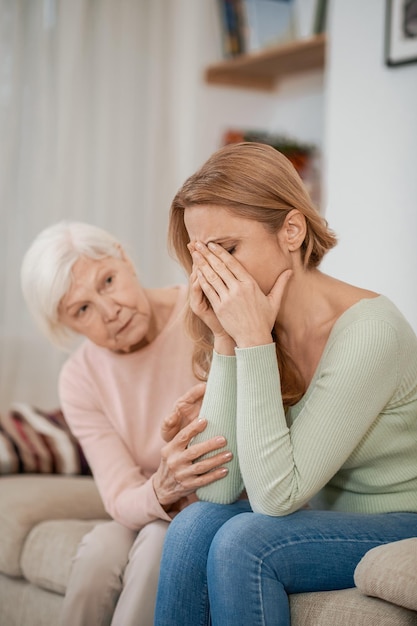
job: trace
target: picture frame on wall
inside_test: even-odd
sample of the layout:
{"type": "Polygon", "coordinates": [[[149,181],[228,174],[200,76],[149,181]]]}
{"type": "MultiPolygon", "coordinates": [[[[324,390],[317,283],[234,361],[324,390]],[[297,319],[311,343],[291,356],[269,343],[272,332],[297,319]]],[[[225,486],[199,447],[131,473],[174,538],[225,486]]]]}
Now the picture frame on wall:
{"type": "Polygon", "coordinates": [[[386,65],[392,67],[417,62],[417,0],[386,0],[386,21],[385,44],[385,59],[386,65]]]}

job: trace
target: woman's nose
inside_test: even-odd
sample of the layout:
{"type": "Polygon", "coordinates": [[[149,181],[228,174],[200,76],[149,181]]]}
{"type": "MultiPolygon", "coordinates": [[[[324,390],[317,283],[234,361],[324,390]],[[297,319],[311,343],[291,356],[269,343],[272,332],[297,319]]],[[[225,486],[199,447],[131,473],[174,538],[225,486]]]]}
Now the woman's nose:
{"type": "Polygon", "coordinates": [[[102,297],[100,305],[104,321],[111,321],[116,320],[121,309],[120,305],[111,298],[102,297]]]}

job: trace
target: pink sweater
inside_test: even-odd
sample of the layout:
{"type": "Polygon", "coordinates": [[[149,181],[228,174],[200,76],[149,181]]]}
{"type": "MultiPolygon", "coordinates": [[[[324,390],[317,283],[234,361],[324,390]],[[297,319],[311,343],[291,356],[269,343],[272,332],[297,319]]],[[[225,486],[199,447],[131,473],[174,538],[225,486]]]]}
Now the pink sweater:
{"type": "Polygon", "coordinates": [[[158,502],[153,488],[152,477],[159,465],[161,448],[164,443],[160,434],[160,426],[163,419],[172,412],[175,400],[197,382],[192,372],[191,362],[192,344],[183,328],[183,314],[187,290],[185,286],[178,286],[178,299],[169,322],[163,331],[151,344],[135,353],[127,354],[117,354],[86,340],[70,357],[64,365],[60,374],[59,391],[61,405],[71,430],[79,440],[93,473],[106,509],[115,520],[136,531],[154,519],[171,519],[158,502]]]}

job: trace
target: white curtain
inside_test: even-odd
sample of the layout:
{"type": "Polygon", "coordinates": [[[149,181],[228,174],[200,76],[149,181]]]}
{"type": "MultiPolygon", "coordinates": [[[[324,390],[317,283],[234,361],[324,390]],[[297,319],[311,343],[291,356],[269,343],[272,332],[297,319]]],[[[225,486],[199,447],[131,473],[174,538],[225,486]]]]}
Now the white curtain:
{"type": "Polygon", "coordinates": [[[176,190],[195,165],[193,129],[197,117],[193,94],[201,74],[195,52],[204,17],[200,3],[193,0],[0,0],[0,411],[7,410],[13,401],[29,402],[45,409],[57,407],[56,383],[59,369],[66,355],[48,344],[35,327],[26,310],[20,291],[19,272],[23,254],[36,234],[48,225],[65,218],[91,222],[112,231],[127,247],[137,264],[144,285],[155,286],[184,280],[180,270],[166,253],[166,232],[169,204],[176,190]]]}

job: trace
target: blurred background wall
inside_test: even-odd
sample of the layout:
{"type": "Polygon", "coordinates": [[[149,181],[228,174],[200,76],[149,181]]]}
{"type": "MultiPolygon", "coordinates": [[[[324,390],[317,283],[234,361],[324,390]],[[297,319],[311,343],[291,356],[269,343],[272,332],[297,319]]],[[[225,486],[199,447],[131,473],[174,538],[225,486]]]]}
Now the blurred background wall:
{"type": "Polygon", "coordinates": [[[20,294],[19,273],[22,256],[36,234],[44,227],[64,218],[91,222],[112,231],[124,243],[137,264],[144,285],[155,286],[186,280],[166,250],[167,217],[171,198],[185,179],[221,144],[225,129],[238,127],[285,133],[321,147],[323,178],[322,210],[340,238],[339,246],[326,258],[322,269],[345,280],[383,292],[394,300],[417,331],[417,254],[414,243],[417,233],[417,177],[415,173],[417,137],[417,63],[388,69],[384,62],[385,0],[329,0],[327,67],[281,80],[272,93],[208,85],[204,81],[205,67],[222,58],[220,23],[215,0],[0,0],[0,411],[7,410],[13,401],[29,402],[45,409],[57,407],[56,380],[65,355],[49,345],[32,324],[20,294]]]}
{"type": "Polygon", "coordinates": [[[326,80],[324,151],[325,162],[326,217],[339,235],[339,245],[331,251],[322,266],[323,270],[336,275],[343,280],[384,293],[398,305],[417,333],[417,249],[415,243],[417,232],[417,63],[387,67],[384,63],[385,0],[351,1],[335,0],[330,16],[329,49],[326,80]]]}

